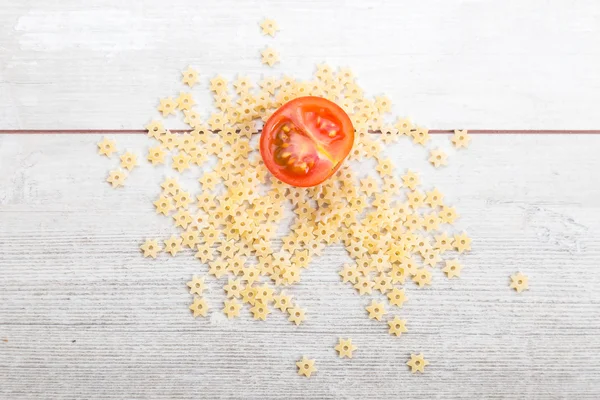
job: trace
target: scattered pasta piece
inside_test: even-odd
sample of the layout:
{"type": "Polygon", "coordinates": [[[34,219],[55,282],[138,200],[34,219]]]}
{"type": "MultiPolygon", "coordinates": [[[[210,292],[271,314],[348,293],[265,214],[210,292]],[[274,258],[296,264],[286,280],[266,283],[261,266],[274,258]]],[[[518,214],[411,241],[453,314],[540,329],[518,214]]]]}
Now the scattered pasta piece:
{"type": "Polygon", "coordinates": [[[335,350],[339,353],[339,357],[342,358],[351,358],[353,357],[353,353],[357,348],[357,346],[353,345],[351,339],[345,339],[339,338],[339,343],[335,346],[335,350]]]}
{"type": "Polygon", "coordinates": [[[369,306],[365,307],[369,314],[369,318],[374,319],[381,321],[382,318],[385,313],[385,307],[383,302],[379,303],[374,300],[373,299],[371,303],[369,306]]]}
{"type": "Polygon", "coordinates": [[[165,251],[171,254],[171,256],[175,256],[181,249],[182,239],[176,236],[170,236],[172,237],[164,241],[165,245],[165,251]]]}
{"type": "Polygon", "coordinates": [[[270,66],[271,68],[274,64],[279,62],[279,54],[273,49],[269,47],[269,48],[264,49],[261,53],[262,61],[262,63],[270,66]]]}
{"type": "Polygon", "coordinates": [[[288,308],[289,320],[297,325],[300,325],[305,319],[305,310],[297,306],[290,308],[288,308]]]}
{"type": "Polygon", "coordinates": [[[453,245],[456,250],[460,253],[471,250],[471,240],[464,231],[462,234],[455,234],[454,237],[453,245]]]}
{"type": "Polygon", "coordinates": [[[150,148],[148,154],[148,161],[149,161],[154,165],[160,164],[164,164],[164,160],[165,154],[161,147],[159,146],[155,146],[157,147],[150,148]]]}
{"type": "Polygon", "coordinates": [[[146,257],[156,258],[158,254],[158,253],[161,249],[159,245],[157,240],[153,240],[147,239],[140,247],[140,248],[143,252],[143,256],[146,257]]]}
{"type": "Polygon", "coordinates": [[[411,353],[411,358],[407,363],[407,365],[411,368],[411,372],[413,373],[418,372],[424,373],[424,367],[428,365],[429,363],[428,361],[424,359],[424,357],[422,353],[421,353],[417,355],[411,353]]]}
{"type": "Polygon", "coordinates": [[[413,281],[417,284],[419,288],[423,288],[426,285],[431,285],[432,275],[427,269],[423,268],[418,270],[417,270],[415,275],[413,277],[413,281]]]}
{"type": "Polygon", "coordinates": [[[387,294],[387,296],[390,304],[395,306],[402,307],[404,303],[408,300],[406,297],[405,293],[405,289],[399,289],[395,287],[387,294]]]}
{"type": "Polygon", "coordinates": [[[454,147],[459,148],[467,148],[470,142],[471,138],[468,134],[467,130],[455,130],[453,135],[450,139],[454,146],[454,147]]]}
{"type": "Polygon", "coordinates": [[[204,277],[199,277],[195,275],[194,274],[191,281],[187,282],[187,287],[188,285],[190,294],[195,294],[199,296],[202,296],[205,289],[205,284],[204,277]]]}
{"type": "Polygon", "coordinates": [[[205,299],[203,298],[198,297],[194,297],[193,302],[189,307],[192,312],[194,318],[201,316],[206,317],[207,315],[208,310],[208,306],[205,299]]]}
{"type": "Polygon", "coordinates": [[[127,152],[120,156],[121,163],[121,167],[126,169],[130,172],[136,165],[137,167],[137,156],[131,152],[127,152]]]}
{"type": "Polygon", "coordinates": [[[176,104],[172,97],[169,97],[164,99],[160,99],[158,108],[157,108],[159,112],[163,115],[161,116],[166,117],[171,114],[176,116],[176,104]]]}
{"type": "Polygon", "coordinates": [[[110,157],[116,150],[116,145],[114,141],[104,137],[102,141],[98,142],[97,147],[98,145],[98,152],[100,155],[104,155],[108,157],[110,157]]]}
{"type": "Polygon", "coordinates": [[[106,181],[111,184],[112,187],[115,188],[122,186],[124,186],[124,182],[126,178],[126,176],[124,172],[119,170],[113,170],[109,172],[109,175],[106,181]]]}
{"type": "Polygon", "coordinates": [[[263,34],[265,35],[269,35],[273,37],[274,37],[277,31],[279,31],[279,28],[275,20],[269,19],[264,19],[260,24],[261,29],[263,34]]]}
{"type": "Polygon", "coordinates": [[[314,366],[315,362],[315,360],[307,359],[304,355],[303,357],[300,361],[296,362],[296,365],[298,369],[298,374],[301,375],[305,376],[309,378],[313,373],[317,371],[316,367],[314,366]]]}
{"type": "Polygon", "coordinates": [[[182,82],[187,85],[191,87],[195,85],[197,83],[198,79],[198,71],[194,70],[190,65],[186,70],[182,72],[183,77],[182,78],[182,82]]]}
{"type": "Polygon", "coordinates": [[[146,125],[145,128],[146,128],[148,132],[148,136],[155,139],[159,139],[160,135],[161,135],[167,132],[166,131],[163,126],[162,122],[153,120],[153,121],[146,125]]]}
{"type": "Polygon", "coordinates": [[[520,293],[525,290],[529,290],[528,283],[528,277],[523,274],[519,271],[518,273],[511,276],[511,282],[510,287],[514,289],[519,293],[520,293]]]}
{"type": "Polygon", "coordinates": [[[399,318],[399,317],[395,316],[393,320],[389,321],[388,320],[389,330],[389,334],[397,336],[401,336],[401,334],[407,332],[407,329],[405,325],[406,321],[399,318]]]}
{"type": "Polygon", "coordinates": [[[445,261],[445,267],[441,270],[446,274],[448,278],[459,277],[460,277],[460,273],[462,269],[462,267],[460,263],[459,263],[457,259],[452,259],[454,260],[449,260],[445,261]]]}
{"type": "Polygon", "coordinates": [[[447,155],[441,150],[437,149],[431,151],[429,161],[434,167],[438,168],[438,167],[447,165],[447,155]]]}
{"type": "Polygon", "coordinates": [[[238,301],[234,299],[231,299],[224,302],[224,306],[223,311],[228,318],[231,319],[239,316],[241,305],[238,301]]]}
{"type": "Polygon", "coordinates": [[[250,310],[255,320],[266,320],[268,314],[270,314],[270,311],[267,306],[261,302],[257,301],[253,307],[250,310]]]}

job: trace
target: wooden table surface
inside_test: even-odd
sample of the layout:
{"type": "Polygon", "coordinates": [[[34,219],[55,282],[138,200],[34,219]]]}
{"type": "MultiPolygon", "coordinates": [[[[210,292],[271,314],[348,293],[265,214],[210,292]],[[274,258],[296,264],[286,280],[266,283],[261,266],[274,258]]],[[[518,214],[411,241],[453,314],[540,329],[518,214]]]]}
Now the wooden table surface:
{"type": "MultiPolygon", "coordinates": [[[[97,1],[94,6],[73,0],[25,0],[0,6],[0,130],[78,130],[83,134],[0,134],[0,399],[90,399],[94,398],[397,399],[600,399],[600,134],[533,134],[531,130],[600,130],[600,6],[597,1],[384,1],[248,0],[97,1]],[[305,273],[301,282],[290,290],[308,311],[307,323],[295,328],[279,313],[260,324],[247,315],[232,323],[218,311],[198,321],[190,317],[185,283],[192,274],[207,271],[190,253],[150,261],[141,257],[138,246],[146,237],[168,237],[175,229],[155,213],[151,204],[168,169],[144,165],[133,172],[123,190],[112,190],[104,180],[116,161],[97,156],[95,144],[103,135],[89,130],[140,129],[156,114],[157,99],[181,91],[180,72],[190,64],[200,70],[203,82],[194,94],[208,106],[207,79],[220,72],[231,79],[239,73],[257,79],[263,74],[285,74],[308,78],[319,61],[352,68],[369,95],[385,93],[394,101],[394,113],[408,116],[431,129],[516,130],[515,134],[476,134],[468,151],[453,151],[445,134],[434,135],[431,147],[439,146],[450,151],[449,166],[439,171],[427,164],[427,151],[404,141],[385,149],[401,169],[410,167],[420,172],[426,186],[438,186],[462,214],[457,226],[473,237],[473,251],[465,257],[462,278],[451,281],[435,270],[433,286],[423,291],[407,284],[408,301],[401,311],[410,331],[399,338],[388,335],[384,326],[365,317],[364,306],[370,301],[339,282],[339,267],[350,259],[341,246],[331,246],[305,273]],[[353,360],[340,360],[333,349],[338,337],[351,337],[359,347],[353,360]],[[294,362],[304,354],[317,360],[318,373],[309,379],[297,376],[294,362]],[[405,364],[411,353],[423,352],[430,363],[424,375],[412,375],[405,364]],[[269,44],[280,51],[282,62],[273,70],[260,64],[259,51],[269,44]],[[509,276],[518,270],[530,277],[530,291],[518,294],[508,288],[509,276]],[[282,30],[274,39],[261,36],[257,23],[264,17],[276,18],[282,30]]],[[[119,147],[145,153],[149,143],[143,134],[113,134],[119,147]]],[[[213,281],[207,298],[215,310],[224,297],[213,281]]]]}

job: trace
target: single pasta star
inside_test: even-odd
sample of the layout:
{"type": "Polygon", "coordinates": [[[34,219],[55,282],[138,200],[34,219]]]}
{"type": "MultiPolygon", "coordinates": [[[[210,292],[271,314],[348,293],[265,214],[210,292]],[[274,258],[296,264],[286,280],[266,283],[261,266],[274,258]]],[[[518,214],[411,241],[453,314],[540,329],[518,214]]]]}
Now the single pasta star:
{"type": "Polygon", "coordinates": [[[159,112],[161,112],[163,117],[167,117],[169,114],[176,115],[176,104],[172,97],[167,97],[169,98],[161,99],[159,101],[159,105],[157,108],[159,112]]]}
{"type": "Polygon", "coordinates": [[[386,313],[384,304],[383,302],[379,303],[378,303],[373,299],[370,305],[366,307],[367,312],[368,311],[370,320],[371,319],[375,319],[379,321],[381,321],[382,317],[386,313]]]}
{"type": "Polygon", "coordinates": [[[298,368],[298,374],[306,376],[308,379],[314,372],[318,371],[317,370],[314,365],[315,364],[315,360],[307,359],[304,355],[303,357],[300,361],[296,362],[296,364],[298,368]]]}
{"type": "Polygon", "coordinates": [[[150,162],[154,165],[160,164],[164,164],[165,153],[160,146],[149,148],[147,160],[150,162]]]}
{"type": "Polygon", "coordinates": [[[148,132],[148,136],[157,139],[163,134],[167,132],[163,126],[162,122],[153,120],[148,124],[144,127],[146,128],[148,132]]]}
{"type": "Polygon", "coordinates": [[[261,29],[263,34],[265,35],[269,35],[273,37],[274,37],[277,31],[279,31],[279,28],[275,20],[269,19],[264,19],[260,24],[261,29]]]}
{"type": "Polygon", "coordinates": [[[410,135],[412,136],[413,142],[413,143],[418,144],[424,145],[428,142],[429,138],[429,130],[421,127],[417,127],[413,130],[411,130],[410,135]]]}
{"type": "Polygon", "coordinates": [[[158,254],[158,253],[161,249],[157,241],[158,240],[153,240],[147,239],[140,247],[140,248],[143,252],[143,256],[145,257],[149,257],[156,258],[158,254]]]}
{"type": "Polygon", "coordinates": [[[368,276],[359,276],[357,279],[355,285],[354,283],[354,288],[357,289],[360,295],[371,294],[374,284],[369,278],[368,276]]]}
{"type": "Polygon", "coordinates": [[[186,283],[190,290],[189,289],[190,294],[197,294],[198,296],[202,296],[204,289],[205,291],[205,286],[204,277],[199,277],[195,275],[193,275],[192,280],[186,283]]]}
{"type": "Polygon", "coordinates": [[[190,110],[191,108],[195,103],[191,93],[184,92],[180,92],[180,94],[175,101],[176,101],[177,105],[177,108],[181,110],[190,110]]]}
{"type": "Polygon", "coordinates": [[[242,286],[241,280],[236,280],[229,278],[227,284],[223,286],[224,291],[225,291],[228,298],[240,298],[241,294],[242,286]]]}
{"type": "Polygon", "coordinates": [[[335,346],[335,350],[339,353],[339,357],[342,358],[346,357],[347,358],[352,358],[353,356],[353,351],[357,349],[357,346],[353,345],[351,339],[347,339],[345,340],[341,338],[339,338],[339,343],[335,346]]]}
{"type": "Polygon", "coordinates": [[[191,87],[197,83],[198,79],[198,71],[194,70],[190,65],[186,70],[182,72],[182,82],[187,85],[191,87]]]}
{"type": "Polygon", "coordinates": [[[124,182],[126,178],[126,176],[124,172],[119,170],[114,170],[109,172],[109,176],[107,177],[106,181],[111,184],[112,187],[115,188],[122,186],[124,186],[124,182]]]}
{"type": "Polygon", "coordinates": [[[231,299],[224,302],[224,306],[223,311],[226,316],[230,319],[234,318],[239,316],[240,308],[241,310],[241,305],[238,301],[234,299],[231,299]]]}
{"type": "Polygon", "coordinates": [[[262,63],[268,65],[272,67],[275,63],[279,62],[279,55],[274,49],[270,48],[265,48],[261,53],[262,59],[262,63]]]}
{"type": "Polygon", "coordinates": [[[305,310],[297,306],[290,308],[287,309],[289,316],[288,320],[295,323],[296,325],[300,325],[305,319],[305,310]]]}
{"type": "Polygon", "coordinates": [[[344,264],[342,269],[339,273],[344,283],[348,282],[352,284],[355,284],[357,280],[358,276],[358,272],[355,265],[351,266],[348,264],[344,264]]]}
{"type": "Polygon", "coordinates": [[[457,259],[452,259],[454,260],[449,260],[445,261],[445,267],[441,270],[446,274],[448,278],[459,277],[460,277],[460,273],[463,267],[460,264],[457,259]]]}
{"type": "Polygon", "coordinates": [[[97,143],[98,148],[98,152],[100,155],[104,155],[108,157],[109,157],[113,154],[112,153],[116,151],[116,146],[115,141],[109,139],[105,137],[104,136],[103,140],[97,143]]]}
{"type": "Polygon", "coordinates": [[[414,191],[419,184],[420,183],[420,179],[418,175],[410,170],[408,170],[406,174],[402,176],[403,186],[410,189],[414,191]]]}
{"type": "Polygon", "coordinates": [[[402,320],[397,316],[395,316],[393,320],[389,321],[388,320],[389,330],[389,334],[399,336],[403,333],[407,332],[407,329],[405,325],[406,324],[406,320],[402,320]]]}
{"type": "Polygon", "coordinates": [[[510,287],[514,289],[519,293],[525,290],[528,290],[528,277],[523,274],[520,271],[516,274],[511,276],[511,282],[510,287]]]}
{"type": "Polygon", "coordinates": [[[408,300],[406,296],[405,295],[405,290],[394,287],[387,295],[390,304],[395,306],[402,307],[404,302],[408,300]]]}
{"type": "Polygon", "coordinates": [[[257,301],[253,307],[250,310],[255,320],[266,320],[267,316],[271,312],[266,305],[262,303],[257,301]]]}
{"type": "Polygon", "coordinates": [[[454,134],[450,139],[453,144],[456,148],[467,148],[470,142],[471,138],[468,134],[467,130],[454,130],[454,134]]]}
{"type": "Polygon", "coordinates": [[[432,276],[430,272],[425,268],[420,268],[422,269],[418,269],[412,279],[417,284],[419,288],[423,288],[426,285],[431,285],[432,276]]]}
{"type": "Polygon", "coordinates": [[[455,234],[454,237],[453,245],[459,253],[462,253],[466,251],[470,251],[471,249],[471,240],[465,232],[464,232],[460,234],[455,234]]]}
{"type": "Polygon", "coordinates": [[[173,235],[168,239],[164,241],[165,245],[165,251],[169,253],[173,256],[174,256],[181,250],[181,246],[182,240],[181,238],[173,235]]]}
{"type": "Polygon", "coordinates": [[[208,306],[205,299],[203,298],[198,297],[194,297],[193,303],[189,306],[189,307],[193,314],[194,319],[195,318],[200,315],[204,317],[206,317],[208,310],[208,306]]]}
{"type": "Polygon", "coordinates": [[[121,167],[126,169],[130,171],[137,165],[137,156],[131,152],[127,152],[120,156],[121,163],[121,167]]]}
{"type": "Polygon", "coordinates": [[[283,312],[286,312],[288,309],[292,307],[292,296],[286,295],[283,291],[279,294],[273,295],[273,297],[274,307],[277,308],[283,312]]]}
{"type": "Polygon", "coordinates": [[[176,178],[173,178],[169,177],[171,178],[166,178],[161,184],[161,189],[162,187],[164,193],[170,195],[175,195],[179,192],[180,188],[180,187],[179,183],[176,178]]]}
{"type": "Polygon", "coordinates": [[[431,151],[429,161],[434,167],[438,168],[438,167],[447,165],[447,156],[442,150],[438,149],[431,151]]]}
{"type": "Polygon", "coordinates": [[[414,373],[418,371],[419,372],[424,373],[424,367],[430,363],[428,361],[424,359],[424,357],[422,353],[421,353],[417,355],[411,353],[411,358],[407,363],[407,365],[411,367],[411,372],[414,373]]]}
{"type": "Polygon", "coordinates": [[[430,207],[435,208],[443,205],[443,202],[444,194],[440,192],[437,188],[434,188],[434,189],[428,192],[427,191],[427,196],[424,202],[430,205],[430,207]]]}
{"type": "Polygon", "coordinates": [[[156,200],[153,204],[155,205],[157,214],[158,213],[167,216],[171,210],[173,210],[174,207],[170,199],[164,196],[160,196],[158,200],[156,200]]]}

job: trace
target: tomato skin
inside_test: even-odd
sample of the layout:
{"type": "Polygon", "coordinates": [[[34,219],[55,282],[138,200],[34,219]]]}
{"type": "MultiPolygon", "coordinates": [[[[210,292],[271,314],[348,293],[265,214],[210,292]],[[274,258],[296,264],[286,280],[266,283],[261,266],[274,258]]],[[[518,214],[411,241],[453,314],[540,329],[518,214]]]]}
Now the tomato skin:
{"type": "Polygon", "coordinates": [[[260,139],[260,152],[266,167],[278,179],[293,186],[302,187],[316,186],[326,180],[338,170],[351,150],[354,142],[354,128],[348,115],[336,104],[326,99],[312,96],[307,96],[294,99],[285,104],[274,112],[264,125],[260,139]]]}

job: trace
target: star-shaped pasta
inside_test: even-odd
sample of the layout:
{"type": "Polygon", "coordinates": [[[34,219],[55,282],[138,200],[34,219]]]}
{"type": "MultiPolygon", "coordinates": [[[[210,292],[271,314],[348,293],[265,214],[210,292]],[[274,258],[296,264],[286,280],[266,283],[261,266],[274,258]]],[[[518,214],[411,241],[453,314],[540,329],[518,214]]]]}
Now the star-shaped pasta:
{"type": "Polygon", "coordinates": [[[195,255],[195,257],[199,259],[202,263],[206,263],[213,260],[214,258],[214,253],[210,243],[202,243],[204,244],[199,244],[197,247],[197,251],[195,255]]]}
{"type": "Polygon", "coordinates": [[[137,164],[137,156],[131,152],[127,152],[120,156],[121,164],[120,162],[121,167],[126,169],[130,172],[137,164]]]}
{"type": "Polygon", "coordinates": [[[426,285],[431,285],[432,276],[430,272],[426,269],[424,268],[420,268],[422,269],[418,269],[412,279],[419,287],[419,288],[423,288],[426,285]]]}
{"type": "Polygon", "coordinates": [[[389,176],[393,176],[393,172],[394,166],[391,160],[389,159],[384,159],[386,160],[381,160],[376,167],[377,172],[379,172],[380,176],[383,177],[389,176]]]}
{"type": "Polygon", "coordinates": [[[239,313],[241,308],[241,304],[236,300],[234,299],[230,299],[226,301],[225,300],[223,311],[226,316],[230,319],[237,317],[239,317],[239,313]]]}
{"type": "Polygon", "coordinates": [[[200,316],[207,317],[208,307],[206,300],[203,298],[198,297],[194,297],[193,303],[189,307],[193,314],[194,319],[195,318],[200,316]]]}
{"type": "Polygon", "coordinates": [[[511,275],[511,282],[510,287],[514,289],[519,293],[520,293],[525,290],[528,290],[528,277],[523,274],[520,272],[516,273],[518,274],[511,275]]]}
{"type": "Polygon", "coordinates": [[[424,145],[428,142],[429,138],[429,130],[421,127],[417,127],[415,130],[411,130],[410,135],[412,136],[413,142],[414,143],[424,145]]]}
{"type": "Polygon", "coordinates": [[[199,235],[199,231],[191,229],[190,229],[186,231],[181,235],[182,239],[182,244],[188,247],[193,250],[200,241],[199,235]]]}
{"type": "Polygon", "coordinates": [[[184,152],[180,152],[175,156],[173,156],[173,158],[172,167],[181,173],[185,170],[190,168],[190,167],[189,163],[191,159],[189,155],[188,155],[184,152]]]}
{"type": "Polygon", "coordinates": [[[471,240],[465,232],[464,232],[460,234],[455,234],[454,237],[453,245],[456,250],[460,253],[471,250],[471,240]]]}
{"type": "Polygon", "coordinates": [[[173,196],[173,199],[175,207],[179,209],[183,208],[184,209],[188,208],[188,206],[191,200],[191,197],[189,193],[181,190],[177,194],[173,196]]]}
{"type": "Polygon", "coordinates": [[[380,291],[383,295],[389,291],[393,288],[392,280],[389,276],[382,272],[381,274],[374,279],[374,284],[373,289],[380,291]]]}
{"type": "Polygon", "coordinates": [[[354,283],[354,288],[358,291],[360,295],[370,294],[372,293],[373,283],[369,278],[368,276],[359,276],[357,279],[355,285],[354,283]]]}
{"type": "Polygon", "coordinates": [[[243,289],[240,293],[242,297],[242,301],[251,305],[254,305],[256,302],[256,297],[255,299],[256,293],[256,288],[249,285],[243,289]]]}
{"type": "Polygon", "coordinates": [[[143,252],[143,256],[145,257],[149,257],[156,258],[158,254],[158,253],[161,249],[159,245],[157,240],[153,240],[147,239],[140,247],[140,248],[143,252]]]}
{"type": "Polygon", "coordinates": [[[171,210],[173,210],[174,207],[170,199],[164,196],[160,196],[154,203],[156,210],[156,212],[164,215],[167,216],[171,210]]]}
{"type": "Polygon", "coordinates": [[[148,136],[157,139],[163,134],[167,131],[165,129],[163,126],[162,122],[154,120],[145,126],[145,127],[148,132],[148,136]]]}
{"type": "Polygon", "coordinates": [[[165,154],[161,147],[162,146],[155,146],[157,147],[150,148],[148,152],[148,158],[147,156],[148,161],[152,163],[154,165],[160,164],[164,164],[164,160],[165,154]]]}
{"type": "Polygon", "coordinates": [[[201,297],[205,289],[205,286],[204,277],[199,277],[195,275],[193,275],[192,280],[187,282],[186,284],[189,288],[190,295],[191,294],[195,294],[201,297]]]}
{"type": "Polygon", "coordinates": [[[241,280],[236,280],[229,278],[227,284],[223,286],[224,291],[225,291],[228,298],[240,298],[241,294],[242,286],[241,280]]]}
{"type": "Polygon", "coordinates": [[[440,192],[437,188],[434,188],[434,189],[428,192],[426,197],[425,202],[433,208],[444,205],[443,204],[443,202],[444,194],[440,192]]]}
{"type": "Polygon", "coordinates": [[[157,108],[159,112],[161,112],[162,116],[165,117],[172,114],[172,115],[176,115],[176,103],[171,96],[166,98],[162,99],[159,100],[159,105],[157,108]]]}
{"type": "Polygon", "coordinates": [[[272,67],[275,63],[279,62],[279,54],[272,48],[269,47],[261,51],[262,63],[268,65],[272,67]]]}
{"type": "Polygon", "coordinates": [[[335,349],[338,353],[340,358],[351,358],[353,357],[353,353],[357,348],[357,346],[353,345],[351,339],[345,339],[339,338],[339,342],[338,343],[335,347],[335,349]]]}
{"type": "Polygon", "coordinates": [[[266,284],[257,287],[256,296],[255,295],[256,300],[266,305],[267,304],[273,301],[273,289],[266,284]]]}
{"type": "Polygon", "coordinates": [[[198,72],[190,66],[189,65],[187,69],[186,70],[182,72],[182,82],[187,85],[191,87],[195,85],[197,83],[198,79],[198,72]]]}
{"type": "Polygon", "coordinates": [[[106,181],[111,184],[112,187],[115,188],[122,186],[124,186],[124,182],[126,178],[126,176],[124,172],[120,170],[113,170],[109,172],[109,176],[107,177],[106,181]]]}
{"type": "Polygon", "coordinates": [[[253,315],[254,320],[261,320],[265,321],[268,315],[271,311],[268,309],[267,305],[257,301],[253,307],[252,306],[250,310],[253,315]]]}
{"type": "Polygon", "coordinates": [[[278,25],[275,20],[271,19],[264,19],[260,24],[261,29],[263,34],[265,35],[269,35],[273,37],[274,37],[276,33],[279,29],[278,25]]]}
{"type": "Polygon", "coordinates": [[[165,251],[169,253],[173,256],[175,256],[181,249],[182,239],[179,237],[173,235],[168,239],[164,241],[165,245],[165,251]]]}
{"type": "Polygon", "coordinates": [[[289,315],[289,316],[288,320],[296,324],[296,325],[300,325],[305,319],[305,310],[297,306],[293,306],[295,307],[288,308],[287,311],[289,315]]]}
{"type": "Polygon", "coordinates": [[[386,312],[385,310],[385,306],[383,302],[378,303],[373,299],[370,305],[366,307],[366,309],[369,314],[369,318],[371,319],[375,319],[379,321],[381,321],[382,317],[384,316],[386,312]]]}
{"type": "Polygon", "coordinates": [[[180,185],[176,178],[168,177],[160,185],[163,190],[164,194],[175,196],[178,193],[180,189],[180,185]]]}
{"type": "Polygon", "coordinates": [[[429,363],[428,361],[424,359],[424,357],[422,353],[421,353],[417,355],[415,354],[411,354],[411,358],[407,363],[408,366],[411,367],[411,371],[412,373],[419,372],[424,373],[424,367],[428,365],[429,363]]]}
{"type": "Polygon", "coordinates": [[[357,280],[358,276],[358,272],[355,265],[350,266],[349,264],[344,264],[342,269],[339,273],[344,283],[348,282],[352,284],[355,284],[357,280]]]}
{"type": "Polygon", "coordinates": [[[171,132],[172,131],[167,130],[166,133],[160,136],[159,141],[161,142],[162,146],[169,150],[173,150],[177,144],[177,139],[176,135],[171,132]]]}
{"type": "Polygon", "coordinates": [[[316,360],[307,359],[304,355],[303,357],[300,361],[296,362],[296,365],[298,369],[298,374],[301,375],[306,376],[308,379],[314,372],[318,371],[314,365],[316,360]]]}
{"type": "Polygon", "coordinates": [[[180,92],[180,94],[177,98],[176,100],[177,106],[178,109],[183,110],[190,110],[193,105],[196,104],[193,98],[191,93],[184,92],[180,92]]]}
{"type": "Polygon", "coordinates": [[[462,267],[460,263],[459,263],[457,259],[452,259],[454,260],[449,260],[445,261],[445,267],[441,270],[446,274],[448,278],[459,277],[460,277],[460,273],[462,269],[462,267]]]}
{"type": "Polygon", "coordinates": [[[388,320],[389,330],[389,334],[399,336],[403,333],[407,332],[407,329],[405,325],[406,324],[406,320],[402,320],[397,316],[395,316],[393,320],[389,321],[388,320]]]}
{"type": "Polygon", "coordinates": [[[214,276],[218,279],[225,275],[227,272],[227,262],[221,259],[215,259],[217,260],[210,261],[209,264],[209,268],[208,273],[214,276]]]}
{"type": "Polygon", "coordinates": [[[286,312],[288,309],[292,307],[292,296],[288,295],[287,295],[282,291],[281,293],[273,295],[273,297],[274,307],[282,311],[282,312],[286,312]]]}
{"type": "Polygon", "coordinates": [[[468,134],[467,130],[454,130],[454,134],[453,135],[450,139],[454,146],[454,147],[459,148],[467,148],[470,142],[471,138],[468,134]]]}
{"type": "Polygon", "coordinates": [[[399,133],[405,135],[409,135],[414,126],[410,119],[404,118],[399,118],[396,123],[395,126],[399,133]]]}
{"type": "Polygon", "coordinates": [[[453,248],[452,244],[452,240],[448,237],[447,233],[443,233],[435,236],[435,241],[434,248],[436,248],[440,253],[444,253],[444,252],[452,249],[453,248]]]}
{"type": "Polygon", "coordinates": [[[228,81],[226,79],[219,75],[215,76],[210,82],[209,86],[210,90],[217,94],[221,93],[227,90],[227,85],[228,81]]]}
{"type": "Polygon", "coordinates": [[[104,155],[108,157],[110,157],[116,150],[116,144],[114,140],[111,140],[105,137],[104,136],[103,140],[97,143],[98,148],[98,152],[100,155],[104,155]]]}
{"type": "Polygon", "coordinates": [[[447,155],[442,150],[438,149],[434,150],[431,150],[430,154],[429,161],[434,167],[438,168],[438,167],[447,165],[447,155]]]}
{"type": "Polygon", "coordinates": [[[456,207],[451,207],[443,205],[439,216],[441,221],[448,224],[453,224],[455,221],[459,216],[455,208],[456,207]]]}
{"type": "Polygon", "coordinates": [[[405,289],[399,289],[395,287],[391,290],[391,291],[387,293],[387,296],[390,304],[395,306],[402,307],[404,303],[408,300],[406,296],[405,295],[405,289]]]}
{"type": "Polygon", "coordinates": [[[420,183],[420,179],[418,175],[414,172],[410,170],[408,170],[406,174],[402,176],[403,186],[410,189],[414,191],[419,184],[420,183]]]}

